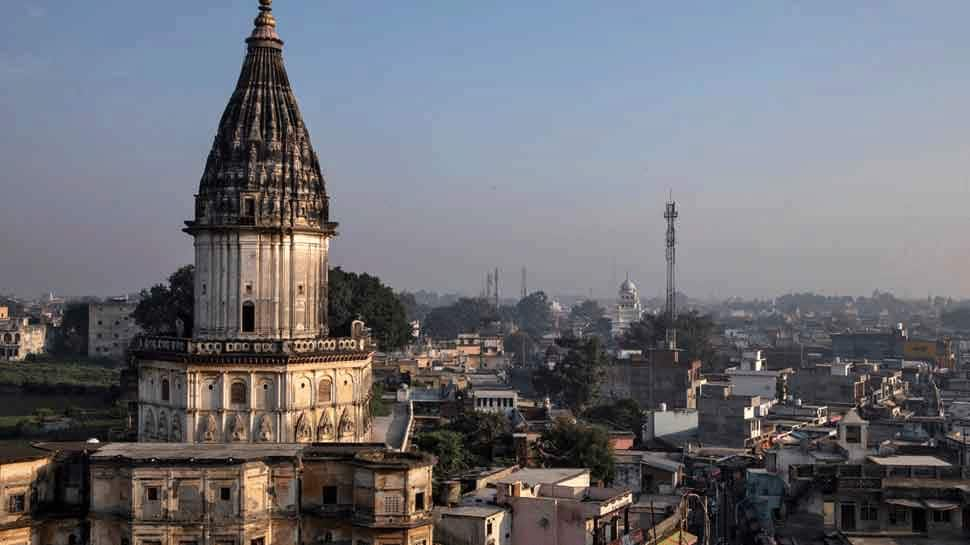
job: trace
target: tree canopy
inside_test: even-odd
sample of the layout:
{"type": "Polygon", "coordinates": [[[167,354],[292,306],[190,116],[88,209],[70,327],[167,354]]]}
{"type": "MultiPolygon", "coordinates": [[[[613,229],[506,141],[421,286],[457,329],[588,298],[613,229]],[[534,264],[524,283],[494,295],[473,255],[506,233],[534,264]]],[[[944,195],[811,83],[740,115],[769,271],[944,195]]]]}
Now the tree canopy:
{"type": "Polygon", "coordinates": [[[552,329],[553,319],[550,301],[547,296],[543,291],[537,291],[520,300],[516,306],[516,311],[519,328],[535,339],[540,338],[552,329]]]}
{"type": "Polygon", "coordinates": [[[644,419],[642,409],[634,399],[620,399],[613,403],[603,404],[590,407],[582,414],[583,420],[602,425],[612,430],[627,431],[633,433],[638,440],[642,433],[644,419]]]}
{"type": "Polygon", "coordinates": [[[447,340],[456,339],[460,333],[478,332],[482,328],[483,324],[495,318],[495,311],[490,302],[482,298],[462,298],[451,305],[434,308],[429,312],[423,325],[424,332],[434,339],[447,340]]]}
{"type": "Polygon", "coordinates": [[[352,322],[359,317],[369,327],[382,350],[395,350],[407,345],[411,340],[411,327],[406,315],[405,307],[391,288],[383,284],[378,277],[363,273],[344,272],[339,266],[330,270],[328,279],[329,307],[329,325],[332,336],[349,336],[352,322]]]}
{"type": "MultiPolygon", "coordinates": [[[[684,358],[688,361],[699,360],[706,365],[713,363],[716,355],[711,339],[715,332],[715,325],[710,315],[702,315],[696,311],[685,312],[676,317],[677,346],[684,351],[684,358]]],[[[640,321],[632,323],[628,331],[621,339],[620,343],[623,348],[647,350],[657,347],[660,341],[664,340],[669,321],[666,314],[653,315],[647,313],[640,321]]]]}
{"type": "Polygon", "coordinates": [[[553,425],[544,431],[536,445],[537,454],[544,467],[578,467],[590,469],[591,477],[596,480],[612,481],[615,475],[615,468],[612,448],[607,430],[603,426],[585,424],[565,418],[558,418],[553,425]]]}
{"type": "Polygon", "coordinates": [[[540,367],[533,376],[534,387],[539,394],[555,399],[575,412],[582,412],[594,399],[605,374],[605,368],[608,362],[608,357],[599,338],[591,337],[586,339],[564,338],[557,343],[568,352],[552,371],[545,367],[540,367]]]}
{"type": "Polygon", "coordinates": [[[61,325],[56,331],[53,341],[52,352],[57,355],[87,355],[89,320],[89,303],[73,302],[66,305],[61,325]]]}
{"type": "Polygon", "coordinates": [[[446,429],[440,429],[421,433],[415,435],[415,443],[418,449],[436,456],[438,461],[435,467],[435,474],[439,473],[445,476],[451,476],[468,468],[469,462],[464,446],[464,438],[460,433],[446,429]]]}
{"type": "Polygon", "coordinates": [[[194,282],[194,265],[185,265],[169,276],[167,285],[161,283],[141,291],[141,299],[133,312],[133,316],[137,324],[148,333],[153,335],[182,336],[191,336],[193,328],[194,282]]]}

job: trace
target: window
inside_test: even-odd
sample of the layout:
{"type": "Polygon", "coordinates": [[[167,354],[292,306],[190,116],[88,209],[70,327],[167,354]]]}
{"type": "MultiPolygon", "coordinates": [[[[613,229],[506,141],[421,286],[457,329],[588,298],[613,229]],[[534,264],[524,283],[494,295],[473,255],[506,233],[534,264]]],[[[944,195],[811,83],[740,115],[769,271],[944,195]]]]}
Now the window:
{"type": "Polygon", "coordinates": [[[298,287],[298,295],[302,296],[303,294],[304,296],[304,286],[301,284],[299,284],[298,287]]]}
{"type": "Polygon", "coordinates": [[[861,512],[861,520],[866,521],[878,521],[878,507],[874,504],[868,502],[862,503],[861,512]]]}
{"type": "Polygon", "coordinates": [[[253,287],[251,283],[247,283],[245,287],[245,291],[247,295],[251,295],[253,292],[253,287]]]}
{"type": "Polygon", "coordinates": [[[415,510],[425,510],[425,492],[419,492],[415,494],[415,510]]]}
{"type": "Polygon", "coordinates": [[[166,378],[161,381],[161,401],[170,401],[170,387],[169,382],[166,378]]]}
{"type": "Polygon", "coordinates": [[[861,426],[846,426],[846,442],[852,444],[858,444],[862,442],[861,435],[861,426]]]}
{"type": "Polygon", "coordinates": [[[231,499],[231,488],[229,487],[221,487],[220,490],[220,499],[223,501],[230,501],[231,499]]]}
{"type": "Polygon", "coordinates": [[[246,197],[244,200],[243,215],[247,217],[255,217],[255,199],[251,197],[246,197]]]}
{"type": "Polygon", "coordinates": [[[231,384],[230,391],[230,403],[237,404],[245,404],[247,401],[246,384],[242,382],[235,382],[231,384]]]}
{"type": "Polygon", "coordinates": [[[323,505],[335,505],[338,503],[337,492],[337,486],[323,486],[323,505]]]}
{"type": "Polygon", "coordinates": [[[493,522],[489,519],[486,524],[486,535],[490,537],[493,533],[493,522]]]}
{"type": "Polygon", "coordinates": [[[179,541],[179,545],[198,545],[198,541],[193,540],[191,541],[179,541]]]}
{"type": "Polygon", "coordinates": [[[248,301],[242,304],[242,330],[246,333],[251,333],[255,331],[255,305],[250,301],[248,301]]]}
{"type": "Polygon", "coordinates": [[[207,285],[204,283],[202,283],[201,286],[201,291],[202,295],[206,295],[207,293],[207,285]]]}
{"type": "Polygon", "coordinates": [[[397,514],[402,512],[402,504],[400,496],[386,496],[384,500],[384,509],[386,513],[397,514]]]}
{"type": "Polygon", "coordinates": [[[147,487],[146,491],[147,501],[159,501],[159,487],[147,487]]]}
{"type": "Polygon", "coordinates": [[[22,513],[25,511],[26,499],[24,494],[18,494],[9,496],[8,505],[8,513],[22,513]]]}
{"type": "Polygon", "coordinates": [[[932,519],[934,523],[950,523],[950,511],[932,510],[932,519]]]}
{"type": "Polygon", "coordinates": [[[265,545],[265,539],[262,537],[258,538],[256,538],[251,540],[251,545],[265,545]]]}
{"type": "Polygon", "coordinates": [[[330,403],[332,400],[332,383],[330,379],[324,378],[319,382],[318,387],[318,403],[330,403]]]}

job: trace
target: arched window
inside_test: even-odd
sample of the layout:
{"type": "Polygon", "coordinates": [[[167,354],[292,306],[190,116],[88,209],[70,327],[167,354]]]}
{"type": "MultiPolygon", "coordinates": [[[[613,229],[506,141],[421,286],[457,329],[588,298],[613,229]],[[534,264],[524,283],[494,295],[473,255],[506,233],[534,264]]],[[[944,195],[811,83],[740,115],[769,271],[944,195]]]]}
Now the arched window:
{"type": "Polygon", "coordinates": [[[235,382],[231,384],[230,391],[230,403],[235,404],[245,404],[247,399],[246,384],[242,382],[235,382]]]}
{"type": "Polygon", "coordinates": [[[255,307],[254,303],[250,301],[243,302],[242,311],[242,331],[245,333],[251,333],[255,331],[255,307]]]}
{"type": "Polygon", "coordinates": [[[168,379],[162,379],[161,384],[161,401],[170,401],[170,387],[168,379]]]}
{"type": "Polygon", "coordinates": [[[332,381],[328,378],[324,378],[319,381],[318,388],[317,403],[330,403],[332,400],[332,381]]]}

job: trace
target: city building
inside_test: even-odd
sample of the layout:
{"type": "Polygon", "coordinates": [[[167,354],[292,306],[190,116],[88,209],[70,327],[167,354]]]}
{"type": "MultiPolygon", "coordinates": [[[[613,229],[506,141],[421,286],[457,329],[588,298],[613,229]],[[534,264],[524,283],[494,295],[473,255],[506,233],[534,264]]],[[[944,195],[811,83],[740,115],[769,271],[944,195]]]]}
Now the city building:
{"type": "Polygon", "coordinates": [[[514,388],[510,387],[474,387],[471,391],[471,400],[474,410],[480,412],[487,412],[509,415],[516,409],[518,402],[518,393],[514,388]]]}
{"type": "Polygon", "coordinates": [[[659,409],[645,409],[642,434],[642,441],[646,444],[653,444],[657,442],[663,442],[673,445],[681,445],[691,440],[696,440],[698,431],[698,411],[694,409],[669,409],[662,403],[659,409]]]}
{"type": "Polygon", "coordinates": [[[612,321],[612,333],[614,337],[620,337],[628,330],[631,324],[640,320],[643,313],[638,288],[628,277],[621,285],[618,292],[618,299],[613,312],[612,321]]]}
{"type": "Polygon", "coordinates": [[[728,377],[733,387],[733,392],[738,395],[758,396],[765,400],[775,400],[780,389],[781,383],[787,379],[787,375],[791,373],[791,369],[783,370],[769,370],[760,350],[751,350],[742,352],[740,365],[726,369],[725,373],[728,377]]]}
{"type": "Polygon", "coordinates": [[[758,396],[734,394],[732,385],[724,383],[709,383],[703,385],[697,401],[699,438],[702,445],[709,447],[747,448],[757,445],[762,441],[767,430],[762,430],[762,424],[771,404],[758,396]]]}
{"type": "Polygon", "coordinates": [[[855,364],[836,358],[832,364],[818,364],[813,367],[801,369],[789,377],[788,381],[790,394],[806,404],[851,407],[859,405],[866,396],[868,379],[868,374],[855,372],[855,364]]]}
{"type": "Polygon", "coordinates": [[[831,335],[833,355],[840,358],[849,359],[860,359],[881,360],[887,358],[898,358],[903,356],[904,347],[909,335],[900,323],[896,328],[886,332],[878,331],[868,331],[844,333],[831,335]]]}
{"type": "Polygon", "coordinates": [[[0,307],[5,310],[2,314],[8,318],[0,318],[0,361],[22,361],[31,355],[40,355],[46,352],[47,335],[48,329],[46,324],[40,323],[31,323],[29,318],[23,317],[10,318],[6,311],[6,307],[0,307]]]}
{"type": "Polygon", "coordinates": [[[600,386],[600,395],[609,399],[633,398],[644,408],[659,408],[662,404],[669,408],[696,408],[696,390],[703,382],[700,375],[701,361],[681,362],[682,350],[652,349],[644,356],[635,354],[628,358],[613,360],[607,369],[606,375],[600,386]]]}
{"type": "Polygon", "coordinates": [[[434,507],[434,519],[435,541],[443,545],[512,545],[511,530],[512,513],[501,507],[493,505],[475,506],[434,507]]]}
{"type": "Polygon", "coordinates": [[[183,230],[194,238],[195,258],[193,333],[191,339],[139,336],[131,346],[138,378],[137,415],[139,441],[207,443],[289,443],[370,441],[371,434],[370,401],[372,378],[372,352],[363,322],[355,322],[350,338],[330,338],[326,302],[329,245],[336,233],[322,171],[287,76],[270,0],[260,0],[260,13],[247,43],[247,51],[236,87],[223,114],[201,178],[193,217],[183,230]]]}
{"type": "Polygon", "coordinates": [[[129,302],[126,297],[88,304],[88,356],[92,358],[103,358],[124,361],[128,349],[133,339],[143,332],[132,317],[137,303],[129,302]]]}

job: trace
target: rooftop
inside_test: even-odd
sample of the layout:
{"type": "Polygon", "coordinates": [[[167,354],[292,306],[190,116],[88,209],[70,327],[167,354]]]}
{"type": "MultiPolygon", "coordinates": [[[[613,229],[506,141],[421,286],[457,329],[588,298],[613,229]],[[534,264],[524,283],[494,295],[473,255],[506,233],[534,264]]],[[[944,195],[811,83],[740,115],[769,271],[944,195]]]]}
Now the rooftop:
{"type": "Polygon", "coordinates": [[[496,480],[495,483],[508,484],[512,484],[516,482],[526,483],[530,485],[541,484],[555,484],[585,475],[589,476],[589,470],[584,468],[525,468],[518,471],[514,472],[506,477],[496,480]]]}
{"type": "Polygon", "coordinates": [[[40,459],[50,456],[50,452],[36,447],[25,441],[12,440],[10,441],[0,441],[0,464],[12,463],[40,459]]]}
{"type": "Polygon", "coordinates": [[[296,457],[306,446],[299,444],[203,444],[177,443],[112,443],[104,445],[91,456],[93,460],[104,461],[112,459],[123,459],[133,461],[218,461],[222,462],[231,461],[243,462],[274,457],[296,457]]]}
{"type": "Polygon", "coordinates": [[[483,518],[502,513],[504,509],[497,506],[458,506],[456,507],[436,507],[435,511],[442,516],[464,517],[483,518]]]}
{"type": "Polygon", "coordinates": [[[929,467],[950,467],[951,464],[934,456],[912,455],[899,455],[895,456],[883,456],[885,457],[870,456],[867,458],[869,462],[879,465],[888,466],[906,466],[929,467]]]}

